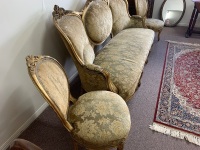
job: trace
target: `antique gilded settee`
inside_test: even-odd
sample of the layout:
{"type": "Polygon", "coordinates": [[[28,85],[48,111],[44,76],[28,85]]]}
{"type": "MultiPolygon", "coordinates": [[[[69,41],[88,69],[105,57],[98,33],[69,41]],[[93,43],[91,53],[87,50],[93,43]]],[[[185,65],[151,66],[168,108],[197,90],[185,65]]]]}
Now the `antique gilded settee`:
{"type": "Polygon", "coordinates": [[[130,16],[128,12],[128,4],[126,0],[89,0],[86,4],[82,12],[68,11],[63,8],[59,8],[59,6],[55,5],[53,15],[54,23],[60,34],[77,68],[81,81],[82,87],[86,92],[100,90],[108,90],[117,93],[126,101],[130,99],[139,85],[142,72],[154,39],[154,31],[143,27],[144,24],[143,19],[139,16],[130,16]],[[96,56],[94,50],[95,45],[100,45],[111,35],[112,38],[100,51],[96,56]]]}

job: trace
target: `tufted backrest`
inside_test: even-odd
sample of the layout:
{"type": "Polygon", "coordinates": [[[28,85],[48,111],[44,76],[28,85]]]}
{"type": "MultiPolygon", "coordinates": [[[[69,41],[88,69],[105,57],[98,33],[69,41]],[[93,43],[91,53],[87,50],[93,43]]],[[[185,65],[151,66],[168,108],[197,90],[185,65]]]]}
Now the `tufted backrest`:
{"type": "Polygon", "coordinates": [[[87,34],[93,43],[98,44],[100,44],[105,41],[110,34],[112,30],[112,14],[107,2],[100,0],[95,0],[97,1],[93,1],[88,4],[83,11],[83,15],[82,17],[83,21],[87,34]]]}
{"type": "Polygon", "coordinates": [[[128,7],[127,5],[127,1],[123,0],[110,0],[109,3],[110,8],[112,13],[113,19],[113,27],[112,31],[114,35],[115,35],[128,26],[128,25],[130,21],[130,19],[127,7],[128,7]]]}
{"type": "Polygon", "coordinates": [[[67,116],[69,104],[69,98],[70,92],[69,94],[68,80],[66,76],[65,72],[61,65],[54,59],[50,57],[46,56],[27,56],[26,58],[28,70],[30,76],[33,82],[39,90],[45,99],[57,114],[68,130],[71,130],[71,126],[67,122],[67,116]]]}
{"type": "Polygon", "coordinates": [[[135,2],[136,14],[142,16],[142,17],[146,17],[147,12],[148,8],[148,5],[147,0],[135,0],[135,2]]]}
{"type": "Polygon", "coordinates": [[[71,12],[58,17],[55,14],[54,19],[54,23],[57,28],[59,31],[65,43],[66,44],[67,44],[69,49],[68,49],[76,61],[83,65],[84,64],[92,64],[94,60],[95,56],[93,48],[89,40],[87,35],[81,18],[78,14],[71,12]]]}

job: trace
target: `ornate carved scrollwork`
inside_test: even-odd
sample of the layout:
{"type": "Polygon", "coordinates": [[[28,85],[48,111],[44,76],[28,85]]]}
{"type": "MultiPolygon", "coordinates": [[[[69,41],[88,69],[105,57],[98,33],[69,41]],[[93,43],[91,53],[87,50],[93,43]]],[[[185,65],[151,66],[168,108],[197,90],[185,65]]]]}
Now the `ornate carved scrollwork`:
{"type": "Polygon", "coordinates": [[[37,62],[39,62],[37,61],[43,57],[41,56],[33,56],[31,55],[26,57],[26,62],[31,74],[35,73],[34,72],[35,67],[37,62]]]}
{"type": "Polygon", "coordinates": [[[64,15],[68,13],[74,12],[70,10],[65,10],[64,8],[57,6],[59,5],[54,5],[54,12],[53,10],[52,14],[55,19],[59,19],[64,15]]]}

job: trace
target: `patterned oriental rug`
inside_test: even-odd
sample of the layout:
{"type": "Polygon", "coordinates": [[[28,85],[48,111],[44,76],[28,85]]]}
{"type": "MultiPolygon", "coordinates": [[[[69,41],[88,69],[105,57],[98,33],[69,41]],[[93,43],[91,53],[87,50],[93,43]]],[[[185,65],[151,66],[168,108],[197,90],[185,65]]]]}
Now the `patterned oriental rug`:
{"type": "Polygon", "coordinates": [[[168,41],[168,44],[165,61],[158,97],[156,109],[154,117],[154,121],[150,128],[155,131],[163,133],[177,138],[184,139],[190,142],[195,144],[200,145],[200,44],[181,43],[172,41],[168,41]]]}

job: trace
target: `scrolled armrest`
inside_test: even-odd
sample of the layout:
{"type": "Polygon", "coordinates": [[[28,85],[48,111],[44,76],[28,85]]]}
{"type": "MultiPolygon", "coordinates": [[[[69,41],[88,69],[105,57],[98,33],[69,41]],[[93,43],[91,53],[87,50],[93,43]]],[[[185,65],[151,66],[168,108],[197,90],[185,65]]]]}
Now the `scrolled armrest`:
{"type": "Polygon", "coordinates": [[[129,28],[146,28],[145,22],[145,18],[142,17],[138,15],[134,15],[130,16],[130,21],[128,27],[129,28]]]}
{"type": "Polygon", "coordinates": [[[81,77],[85,78],[81,81],[84,81],[83,85],[82,85],[84,89],[89,89],[89,91],[98,90],[109,90],[113,92],[118,93],[118,90],[111,80],[109,72],[108,72],[100,66],[93,64],[87,64],[83,67],[85,68],[83,73],[85,74],[80,76],[81,77]]]}
{"type": "Polygon", "coordinates": [[[104,69],[100,66],[93,64],[86,64],[86,68],[87,68],[91,70],[102,72],[103,70],[104,69]]]}

